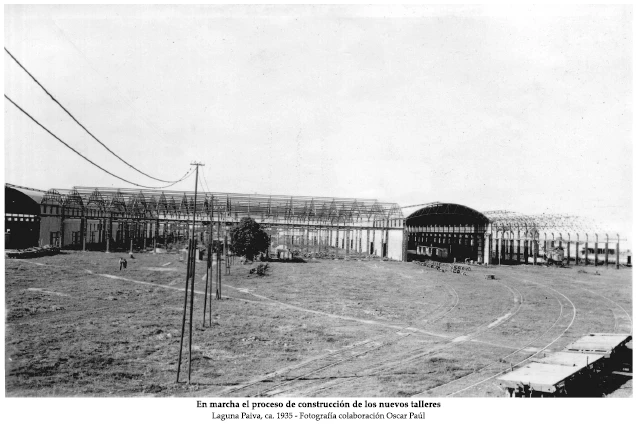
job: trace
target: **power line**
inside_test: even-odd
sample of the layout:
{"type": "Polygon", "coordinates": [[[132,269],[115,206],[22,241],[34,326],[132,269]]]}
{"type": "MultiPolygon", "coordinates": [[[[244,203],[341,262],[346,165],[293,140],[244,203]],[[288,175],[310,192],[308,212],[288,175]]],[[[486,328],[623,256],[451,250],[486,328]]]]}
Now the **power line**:
{"type": "Polygon", "coordinates": [[[203,190],[203,192],[206,192],[206,189],[203,183],[203,181],[201,177],[199,175],[199,182],[203,190]]]}
{"type": "Polygon", "coordinates": [[[17,108],[34,122],[57,140],[85,160],[101,170],[114,177],[130,184],[140,187],[152,189],[160,189],[167,188],[175,184],[184,180],[193,172],[193,167],[180,179],[166,186],[155,187],[142,185],[133,182],[120,177],[110,172],[92,161],[66,143],[54,134],[18,105],[10,98],[5,94],[5,98],[8,100],[17,108]]]}
{"type": "MultiPolygon", "coordinates": [[[[16,59],[6,47],[4,49],[9,56],[31,77],[42,90],[74,120],[80,127],[109,152],[128,166],[147,177],[157,181],[168,183],[172,183],[172,181],[163,180],[153,177],[138,169],[126,161],[111,150],[95,136],[71,114],[37,79],[16,59]]],[[[180,182],[178,181],[173,181],[173,183],[180,182]]]]}
{"type": "Polygon", "coordinates": [[[206,187],[208,192],[211,192],[209,188],[209,186],[206,179],[205,174],[203,174],[203,178],[205,182],[206,187]]]}
{"type": "Polygon", "coordinates": [[[210,193],[210,190],[204,175],[203,173],[201,184],[204,190],[206,189],[207,193],[210,193]]]}
{"type": "Polygon", "coordinates": [[[117,86],[111,83],[108,76],[107,77],[97,69],[73,40],[71,34],[65,32],[62,28],[52,21],[53,24],[62,37],[64,41],[68,43],[77,53],[79,58],[85,62],[89,68],[93,70],[96,76],[102,79],[106,79],[105,83],[110,86],[111,90],[119,95],[125,103],[125,106],[130,109],[133,113],[138,114],[138,119],[144,121],[155,134],[161,139],[168,142],[166,132],[162,131],[144,115],[140,114],[140,109],[132,106],[133,102],[134,102],[131,96],[124,92],[117,86]]]}

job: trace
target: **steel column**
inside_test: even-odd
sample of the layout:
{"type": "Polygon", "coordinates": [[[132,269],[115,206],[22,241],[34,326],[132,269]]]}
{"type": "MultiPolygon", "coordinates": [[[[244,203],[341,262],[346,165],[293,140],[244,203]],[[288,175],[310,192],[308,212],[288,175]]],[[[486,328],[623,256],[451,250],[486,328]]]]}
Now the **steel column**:
{"type": "Polygon", "coordinates": [[[112,215],[110,212],[108,220],[107,218],[106,231],[106,253],[110,253],[110,244],[112,233],[112,215]]]}
{"type": "Polygon", "coordinates": [[[86,237],[85,239],[87,221],[84,208],[82,210],[81,225],[81,229],[80,233],[82,242],[82,251],[86,251],[86,237]]]}

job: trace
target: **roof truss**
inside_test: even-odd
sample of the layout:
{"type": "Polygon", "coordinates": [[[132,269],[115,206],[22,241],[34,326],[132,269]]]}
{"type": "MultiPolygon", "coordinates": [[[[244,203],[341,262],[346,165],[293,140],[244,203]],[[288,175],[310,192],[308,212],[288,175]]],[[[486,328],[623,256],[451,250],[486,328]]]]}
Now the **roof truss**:
{"type": "Polygon", "coordinates": [[[81,207],[92,205],[92,208],[105,213],[116,213],[133,217],[181,217],[196,214],[199,218],[219,216],[227,216],[236,218],[247,216],[264,219],[282,220],[294,222],[341,223],[352,223],[365,220],[398,219],[403,218],[401,210],[397,204],[368,199],[358,199],[286,196],[230,193],[202,192],[194,199],[193,193],[174,191],[162,191],[84,187],[75,187],[71,189],[51,189],[45,195],[42,204],[56,204],[81,207]]]}

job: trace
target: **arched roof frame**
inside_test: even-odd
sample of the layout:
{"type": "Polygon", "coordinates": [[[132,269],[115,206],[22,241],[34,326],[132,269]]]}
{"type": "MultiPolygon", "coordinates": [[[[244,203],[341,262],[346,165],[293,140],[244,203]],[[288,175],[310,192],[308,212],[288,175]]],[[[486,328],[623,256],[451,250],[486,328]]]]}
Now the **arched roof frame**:
{"type": "Polygon", "coordinates": [[[5,185],[5,213],[17,213],[35,215],[40,215],[40,202],[45,198],[41,195],[38,200],[31,195],[30,193],[20,189],[5,185]]]}
{"type": "Polygon", "coordinates": [[[518,230],[523,234],[533,237],[569,240],[579,240],[581,236],[587,235],[591,236],[595,235],[607,237],[610,235],[616,235],[616,232],[592,219],[575,215],[551,214],[527,215],[510,211],[488,211],[483,213],[489,217],[491,223],[494,230],[498,233],[505,232],[511,230],[518,230]]]}
{"type": "Polygon", "coordinates": [[[464,225],[481,224],[485,225],[489,223],[489,219],[482,213],[469,207],[459,204],[435,202],[427,205],[415,211],[406,217],[406,226],[423,226],[435,224],[456,225],[460,224],[464,225]]]}

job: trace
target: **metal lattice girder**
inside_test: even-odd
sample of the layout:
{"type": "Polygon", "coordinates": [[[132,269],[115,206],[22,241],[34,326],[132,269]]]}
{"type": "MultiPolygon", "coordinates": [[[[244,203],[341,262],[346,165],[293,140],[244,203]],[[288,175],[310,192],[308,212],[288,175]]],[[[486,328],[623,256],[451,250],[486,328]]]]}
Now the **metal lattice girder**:
{"type": "Polygon", "coordinates": [[[173,196],[170,196],[168,200],[167,199],[168,207],[167,211],[162,211],[160,212],[165,212],[167,215],[172,216],[178,216],[179,212],[179,206],[173,196]]]}
{"type": "Polygon", "coordinates": [[[179,210],[180,214],[188,216],[191,212],[191,205],[190,201],[185,193],[183,193],[179,207],[179,210]]]}
{"type": "Polygon", "coordinates": [[[195,213],[200,219],[216,217],[231,217],[235,219],[248,215],[265,221],[311,222],[322,224],[352,223],[366,219],[369,221],[397,219],[404,218],[398,204],[380,202],[370,199],[360,199],[288,196],[228,193],[201,192],[195,201],[192,192],[142,190],[86,187],[75,187],[71,190],[53,189],[46,193],[43,204],[58,204],[82,208],[90,204],[100,214],[117,214],[134,218],[185,218],[195,213]]]}
{"type": "Polygon", "coordinates": [[[106,205],[106,202],[101,193],[97,191],[94,191],[89,197],[87,202],[87,206],[94,206],[100,210],[104,210],[106,205]]]}
{"type": "MultiPolygon", "coordinates": [[[[66,195],[64,199],[64,206],[69,207],[77,208],[81,209],[85,207],[85,202],[84,204],[83,198],[75,189],[71,189],[66,195]]],[[[87,200],[88,198],[84,199],[87,200]]]]}
{"type": "Polygon", "coordinates": [[[149,211],[156,211],[158,203],[155,196],[153,195],[151,196],[150,196],[147,202],[149,211]]]}
{"type": "Polygon", "coordinates": [[[495,231],[502,233],[509,232],[523,236],[537,237],[541,239],[583,241],[595,238],[599,239],[608,236],[614,236],[618,233],[592,219],[575,215],[550,214],[532,215],[525,215],[520,213],[508,211],[488,211],[484,213],[489,219],[495,231]]]}
{"type": "Polygon", "coordinates": [[[56,190],[55,189],[51,189],[46,192],[41,201],[42,206],[43,205],[55,205],[62,206],[64,202],[63,196],[56,190]]]}
{"type": "Polygon", "coordinates": [[[147,203],[145,196],[141,191],[139,193],[130,198],[128,205],[128,211],[134,215],[138,217],[145,216],[148,214],[147,203]]]}

